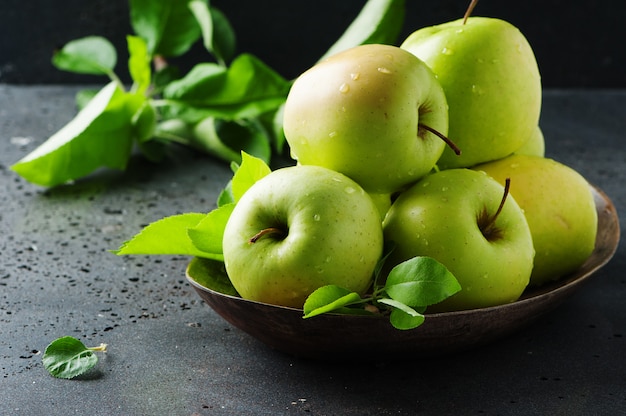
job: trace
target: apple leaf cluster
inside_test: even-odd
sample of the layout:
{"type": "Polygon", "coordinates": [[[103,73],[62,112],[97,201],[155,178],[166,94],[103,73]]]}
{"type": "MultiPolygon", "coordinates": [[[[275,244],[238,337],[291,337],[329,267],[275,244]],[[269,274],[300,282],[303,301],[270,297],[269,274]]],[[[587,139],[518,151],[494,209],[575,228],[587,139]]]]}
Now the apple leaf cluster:
{"type": "MultiPolygon", "coordinates": [[[[127,89],[115,71],[118,58],[116,50],[110,41],[100,36],[89,36],[71,41],[53,54],[52,63],[60,70],[108,77],[111,81],[99,90],[81,90],[76,98],[79,111],[74,118],[37,148],[10,167],[28,181],[43,186],[51,187],[84,177],[100,167],[124,170],[135,147],[149,160],[160,161],[165,157],[169,145],[180,144],[227,161],[241,162],[239,152],[244,151],[268,162],[273,155],[284,152],[285,142],[280,121],[283,103],[292,83],[249,52],[237,54],[235,33],[226,16],[206,0],[168,0],[162,1],[130,0],[130,24],[134,33],[127,36],[128,70],[133,84],[127,89]],[[171,60],[186,53],[200,40],[213,60],[198,63],[183,76],[171,60]]],[[[393,43],[402,25],[404,14],[404,0],[369,0],[354,21],[329,51],[372,42],[393,43]]]]}
{"type": "MultiPolygon", "coordinates": [[[[304,305],[304,318],[309,318],[324,313],[365,314],[387,312],[391,323],[397,329],[404,330],[416,328],[424,322],[425,318],[424,314],[426,307],[440,302],[461,290],[459,283],[446,267],[432,258],[418,255],[395,266],[388,275],[383,285],[377,284],[381,268],[377,269],[374,286],[371,295],[362,296],[336,285],[328,285],[315,290],[307,299],[304,305]]],[[[386,256],[380,260],[384,263],[386,256]]]]}
{"type": "Polygon", "coordinates": [[[53,376],[58,378],[69,379],[76,377],[85,373],[96,365],[98,361],[98,357],[94,351],[106,352],[107,345],[105,344],[95,347],[86,347],[82,342],[75,338],[70,336],[65,336],[55,340],[48,345],[43,355],[42,360],[45,369],[53,376]]]}

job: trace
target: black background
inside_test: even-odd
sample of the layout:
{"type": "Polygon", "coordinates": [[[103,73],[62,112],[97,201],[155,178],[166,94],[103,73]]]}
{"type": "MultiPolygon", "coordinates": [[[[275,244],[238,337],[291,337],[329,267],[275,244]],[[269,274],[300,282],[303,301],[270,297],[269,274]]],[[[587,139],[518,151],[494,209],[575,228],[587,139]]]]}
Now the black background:
{"type": "MultiPolygon", "coordinates": [[[[626,2],[619,0],[590,1],[530,0],[523,1],[481,0],[473,15],[497,17],[510,21],[524,33],[535,51],[545,88],[626,88],[625,47],[626,2]]],[[[117,73],[127,80],[125,35],[131,33],[127,0],[67,0],[60,2],[45,0],[1,0],[0,9],[0,82],[17,84],[76,83],[103,81],[89,76],[80,76],[59,71],[49,63],[54,49],[73,39],[89,35],[105,36],[116,45],[119,55],[117,73]]],[[[364,0],[318,0],[314,2],[278,0],[215,0],[211,3],[224,12],[234,27],[238,38],[237,51],[253,53],[287,78],[294,77],[309,67],[336,40],[362,7],[364,0]]],[[[407,16],[398,43],[417,28],[460,18],[468,5],[468,0],[417,1],[407,0],[407,16]]],[[[178,64],[185,72],[195,63],[212,59],[198,43],[178,64]]]]}

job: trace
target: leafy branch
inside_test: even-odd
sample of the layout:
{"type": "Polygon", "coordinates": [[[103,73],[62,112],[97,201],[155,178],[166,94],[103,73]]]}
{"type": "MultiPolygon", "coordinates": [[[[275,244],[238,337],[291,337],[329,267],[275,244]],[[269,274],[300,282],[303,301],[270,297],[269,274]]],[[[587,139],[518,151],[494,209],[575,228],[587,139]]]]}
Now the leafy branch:
{"type": "MultiPolygon", "coordinates": [[[[323,286],[312,293],[307,299],[304,305],[304,319],[309,318],[325,313],[364,314],[383,314],[388,315],[391,323],[396,329],[404,330],[416,328],[422,324],[425,319],[424,312],[429,305],[438,303],[458,292],[461,288],[455,277],[440,263],[429,257],[418,256],[399,264],[392,269],[383,284],[378,284],[381,267],[377,268],[373,289],[371,293],[362,298],[358,293],[333,285],[323,286]]],[[[385,261],[384,257],[380,264],[385,261]]]]}
{"type": "MultiPolygon", "coordinates": [[[[164,159],[169,145],[178,144],[212,155],[227,162],[241,163],[240,154],[244,151],[269,163],[273,155],[284,153],[286,144],[282,131],[281,109],[291,85],[290,81],[249,53],[236,53],[236,35],[226,16],[206,0],[129,0],[130,20],[134,34],[127,36],[128,70],[133,84],[127,89],[116,72],[117,51],[108,39],[97,36],[89,36],[69,42],[52,56],[52,64],[60,70],[108,77],[110,82],[99,90],[82,90],[77,96],[78,114],[36,149],[11,166],[14,171],[29,181],[42,186],[50,187],[80,179],[101,167],[125,170],[133,148],[138,148],[145,157],[156,162],[164,159]],[[186,53],[200,40],[212,60],[198,63],[183,77],[169,61],[186,53]]],[[[364,43],[393,43],[400,31],[404,17],[404,0],[369,0],[350,26],[330,49],[331,53],[364,43]]]]}

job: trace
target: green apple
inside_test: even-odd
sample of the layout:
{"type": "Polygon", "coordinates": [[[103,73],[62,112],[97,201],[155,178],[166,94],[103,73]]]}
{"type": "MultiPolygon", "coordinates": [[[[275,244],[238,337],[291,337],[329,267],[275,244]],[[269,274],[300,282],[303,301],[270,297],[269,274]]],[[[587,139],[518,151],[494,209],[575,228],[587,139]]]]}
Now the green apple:
{"type": "Polygon", "coordinates": [[[310,68],[296,79],[288,95],[284,109],[284,132],[293,157],[301,164],[322,166],[345,174],[361,185],[368,193],[391,193],[403,188],[431,171],[446,145],[431,129],[445,136],[448,130],[447,104],[444,92],[430,69],[421,61],[403,49],[389,45],[370,44],[359,46],[334,55],[310,68]]]}
{"type": "Polygon", "coordinates": [[[511,178],[511,194],[523,209],[530,227],[536,252],[530,285],[540,285],[559,278],[577,269],[590,255],[594,249],[597,230],[597,213],[591,188],[586,179],[573,169],[552,159],[525,155],[513,155],[504,159],[480,165],[474,168],[485,172],[500,182],[507,178],[511,178]]]}
{"type": "Polygon", "coordinates": [[[484,173],[461,168],[436,172],[427,176],[399,195],[388,212],[383,225],[385,240],[396,244],[388,260],[387,269],[414,256],[426,256],[434,258],[447,267],[456,277],[462,288],[459,293],[428,309],[436,312],[469,309],[492,306],[512,302],[518,299],[528,284],[533,264],[534,249],[528,224],[520,207],[510,195],[506,196],[504,187],[484,173]]]}
{"type": "Polygon", "coordinates": [[[381,222],[384,218],[391,205],[392,201],[392,195],[388,193],[382,193],[384,194],[376,193],[369,193],[369,195],[378,209],[380,214],[381,222]]]}
{"type": "Polygon", "coordinates": [[[497,18],[471,17],[464,23],[463,19],[417,30],[407,37],[400,46],[414,54],[430,66],[445,92],[449,108],[449,127],[448,136],[461,150],[461,155],[457,155],[449,149],[445,149],[438,163],[439,168],[467,167],[508,156],[520,147],[538,125],[542,95],[540,75],[534,54],[527,40],[519,30],[510,23],[497,18]]]}
{"type": "Polygon", "coordinates": [[[521,147],[514,152],[514,154],[519,154],[535,156],[541,157],[545,157],[545,139],[541,129],[538,125],[534,130],[529,139],[527,139],[521,147]]]}
{"type": "Polygon", "coordinates": [[[365,292],[371,284],[375,266],[382,253],[383,246],[382,227],[379,211],[370,197],[357,183],[340,173],[319,166],[292,166],[276,170],[261,179],[248,189],[237,203],[226,225],[223,240],[223,253],[226,270],[234,287],[243,298],[272,304],[301,308],[308,295],[321,286],[334,284],[359,293],[365,292]]]}

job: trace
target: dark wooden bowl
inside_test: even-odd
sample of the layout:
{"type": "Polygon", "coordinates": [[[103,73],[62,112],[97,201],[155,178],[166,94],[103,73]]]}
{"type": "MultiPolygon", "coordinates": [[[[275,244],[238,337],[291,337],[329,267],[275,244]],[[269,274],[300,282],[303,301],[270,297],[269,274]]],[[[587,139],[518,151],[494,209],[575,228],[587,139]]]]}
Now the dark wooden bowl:
{"type": "Polygon", "coordinates": [[[245,300],[237,296],[229,282],[222,263],[194,257],[187,270],[187,279],[206,303],[228,322],[277,350],[300,357],[328,360],[355,360],[372,359],[378,356],[405,358],[421,358],[447,354],[486,344],[522,328],[561,303],[583,284],[591,275],[607,263],[615,253],[620,239],[619,221],[615,207],[607,195],[597,188],[593,188],[598,215],[598,230],[595,249],[591,256],[576,272],[550,284],[537,288],[529,288],[518,301],[500,306],[453,312],[428,314],[424,323],[416,329],[403,331],[393,328],[386,317],[330,314],[304,319],[302,310],[245,300]]]}

